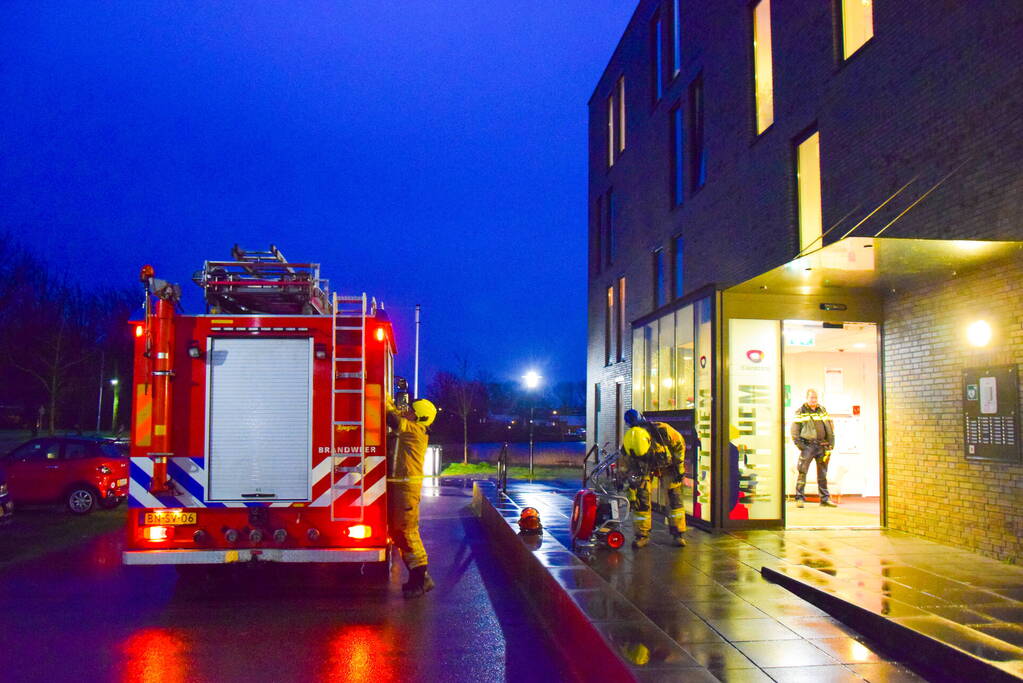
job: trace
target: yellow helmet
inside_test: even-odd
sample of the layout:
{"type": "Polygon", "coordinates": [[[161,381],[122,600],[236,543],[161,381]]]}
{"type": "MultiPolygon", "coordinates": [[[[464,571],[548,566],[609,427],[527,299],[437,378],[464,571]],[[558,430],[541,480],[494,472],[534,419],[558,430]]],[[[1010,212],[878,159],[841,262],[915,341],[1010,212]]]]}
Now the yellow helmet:
{"type": "Polygon", "coordinates": [[[417,418],[417,422],[427,427],[433,424],[436,418],[438,411],[435,405],[430,401],[426,399],[418,399],[412,403],[412,409],[417,418]]]}
{"type": "Polygon", "coordinates": [[[636,426],[629,429],[624,435],[623,444],[624,449],[630,454],[635,457],[641,457],[645,455],[650,451],[651,445],[651,438],[649,433],[645,428],[636,426]]]}

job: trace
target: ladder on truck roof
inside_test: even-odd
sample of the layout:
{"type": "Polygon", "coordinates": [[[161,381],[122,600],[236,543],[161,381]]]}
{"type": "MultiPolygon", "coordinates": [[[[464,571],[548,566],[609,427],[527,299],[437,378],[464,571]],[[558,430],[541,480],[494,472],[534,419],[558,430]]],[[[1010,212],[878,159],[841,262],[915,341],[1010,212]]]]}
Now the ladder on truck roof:
{"type": "MultiPolygon", "coordinates": [[[[332,357],[331,444],[331,521],[365,521],[366,440],[366,322],[369,311],[365,292],[360,296],[340,296],[335,292],[332,297],[332,320],[333,332],[332,357]],[[355,428],[358,432],[358,453],[338,453],[337,438],[339,428],[355,428]],[[346,516],[339,514],[338,500],[349,491],[358,491],[358,497],[350,504],[359,510],[358,515],[346,516]],[[338,395],[356,396],[357,415],[338,415],[338,395]],[[358,343],[340,343],[339,336],[347,339],[358,338],[358,343]],[[356,457],[360,461],[357,466],[343,466],[344,461],[353,461],[356,457]],[[347,350],[344,356],[338,356],[339,346],[347,350]],[[357,354],[352,353],[352,348],[357,348],[357,354]],[[357,326],[351,323],[357,319],[357,326]]],[[[346,405],[351,405],[351,401],[342,401],[346,405]]]]}

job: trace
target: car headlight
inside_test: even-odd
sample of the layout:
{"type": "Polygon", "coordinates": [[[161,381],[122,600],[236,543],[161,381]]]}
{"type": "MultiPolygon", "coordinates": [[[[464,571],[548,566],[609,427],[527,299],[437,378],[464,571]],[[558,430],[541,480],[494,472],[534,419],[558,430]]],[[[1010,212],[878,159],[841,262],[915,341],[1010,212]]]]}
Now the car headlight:
{"type": "Polygon", "coordinates": [[[1,485],[0,483],[0,496],[4,496],[8,494],[8,486],[6,483],[2,483],[1,485]]]}

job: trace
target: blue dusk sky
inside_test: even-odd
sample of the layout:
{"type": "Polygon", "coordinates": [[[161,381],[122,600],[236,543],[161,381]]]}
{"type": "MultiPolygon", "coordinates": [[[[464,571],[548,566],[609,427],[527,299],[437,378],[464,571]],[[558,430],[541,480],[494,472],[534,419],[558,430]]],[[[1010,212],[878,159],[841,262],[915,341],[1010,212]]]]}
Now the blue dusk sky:
{"type": "Polygon", "coordinates": [[[182,2],[167,0],[110,2],[5,1],[0,17],[0,225],[81,283],[134,286],[140,266],[152,262],[159,277],[183,284],[187,312],[201,312],[201,299],[189,276],[207,260],[228,259],[232,243],[256,250],[275,242],[291,260],[318,260],[334,289],[347,293],[366,292],[384,301],[398,327],[399,370],[411,374],[413,305],[423,304],[423,380],[463,356],[498,380],[514,380],[533,365],[552,382],[585,379],[587,101],[635,6],[635,0],[484,2],[478,0],[182,2]]]}

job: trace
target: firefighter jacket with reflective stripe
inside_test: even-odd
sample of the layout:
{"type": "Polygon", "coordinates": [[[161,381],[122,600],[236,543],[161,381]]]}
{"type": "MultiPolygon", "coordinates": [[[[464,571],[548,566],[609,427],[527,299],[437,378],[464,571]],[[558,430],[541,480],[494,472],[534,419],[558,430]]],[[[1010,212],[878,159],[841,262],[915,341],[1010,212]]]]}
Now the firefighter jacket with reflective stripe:
{"type": "Polygon", "coordinates": [[[645,474],[662,470],[666,471],[676,469],[684,463],[685,449],[685,441],[681,434],[668,424],[660,422],[643,422],[638,425],[644,428],[651,434],[651,451],[646,455],[638,458],[632,457],[628,458],[627,466],[630,471],[645,474]]]}
{"type": "Polygon", "coordinates": [[[408,481],[413,482],[421,482],[423,475],[424,463],[428,442],[427,428],[423,425],[408,419],[392,405],[388,405],[388,413],[387,420],[389,425],[394,431],[397,439],[394,458],[389,465],[388,480],[394,482],[408,481]]]}
{"type": "Polygon", "coordinates": [[[823,406],[818,405],[816,409],[810,408],[807,404],[803,404],[796,412],[791,429],[791,436],[796,446],[802,449],[807,442],[827,443],[829,450],[834,448],[834,427],[831,419],[823,406]]]}

